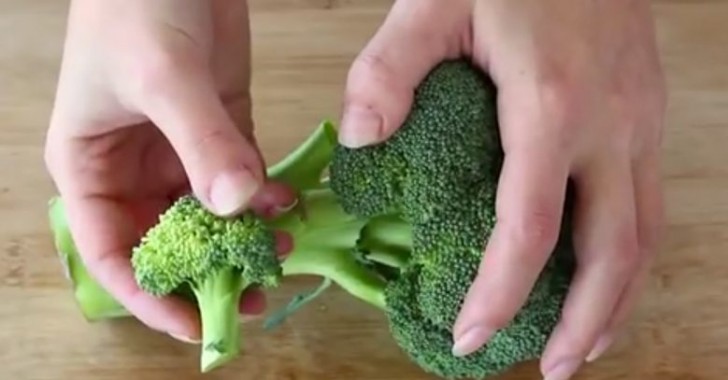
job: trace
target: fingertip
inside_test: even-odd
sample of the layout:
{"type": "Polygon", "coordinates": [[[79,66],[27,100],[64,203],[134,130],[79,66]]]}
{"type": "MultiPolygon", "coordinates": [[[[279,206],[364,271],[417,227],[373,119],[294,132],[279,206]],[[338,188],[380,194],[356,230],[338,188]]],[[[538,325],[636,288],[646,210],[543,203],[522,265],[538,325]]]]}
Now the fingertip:
{"type": "Polygon", "coordinates": [[[242,319],[250,316],[259,316],[264,312],[267,306],[267,301],[264,291],[254,287],[246,290],[242,295],[239,304],[239,312],[242,319]]]}
{"type": "Polygon", "coordinates": [[[154,305],[150,310],[150,314],[155,313],[162,314],[166,312],[169,315],[165,319],[164,325],[155,328],[165,332],[172,337],[185,343],[196,344],[200,343],[202,338],[201,335],[199,315],[196,308],[189,302],[183,299],[173,296],[169,296],[159,300],[160,305],[154,305]]]}
{"type": "Polygon", "coordinates": [[[195,305],[180,297],[170,295],[170,296],[157,297],[146,293],[140,289],[134,294],[128,293],[124,299],[124,304],[136,317],[142,323],[153,330],[165,333],[179,340],[190,343],[198,342],[201,338],[200,321],[198,312],[195,305]]]}
{"type": "Polygon", "coordinates": [[[283,231],[275,231],[276,247],[276,251],[280,259],[286,259],[293,249],[294,243],[293,238],[290,234],[283,231]]]}
{"type": "Polygon", "coordinates": [[[258,193],[262,186],[261,181],[249,171],[244,169],[224,172],[220,174],[213,180],[209,193],[209,201],[211,205],[212,211],[221,216],[230,216],[240,212],[248,207],[254,196],[258,193]]]}
{"type": "Polygon", "coordinates": [[[343,113],[339,135],[339,142],[343,145],[350,148],[357,148],[380,142],[385,137],[382,132],[384,120],[382,116],[377,112],[370,108],[357,105],[352,105],[346,107],[343,113]]]}
{"type": "Polygon", "coordinates": [[[459,357],[466,356],[480,349],[492,336],[495,332],[494,329],[484,326],[475,325],[475,326],[469,328],[463,333],[454,338],[454,343],[452,349],[452,354],[459,357]]]}
{"type": "Polygon", "coordinates": [[[267,218],[272,218],[281,214],[289,211],[297,205],[298,199],[296,192],[292,188],[285,184],[272,181],[268,181],[263,184],[260,190],[253,197],[250,202],[250,206],[257,214],[267,218]]]}
{"type": "Polygon", "coordinates": [[[586,358],[586,362],[591,363],[599,359],[609,349],[613,342],[613,335],[609,333],[605,333],[599,338],[589,354],[588,354],[586,358]]]}

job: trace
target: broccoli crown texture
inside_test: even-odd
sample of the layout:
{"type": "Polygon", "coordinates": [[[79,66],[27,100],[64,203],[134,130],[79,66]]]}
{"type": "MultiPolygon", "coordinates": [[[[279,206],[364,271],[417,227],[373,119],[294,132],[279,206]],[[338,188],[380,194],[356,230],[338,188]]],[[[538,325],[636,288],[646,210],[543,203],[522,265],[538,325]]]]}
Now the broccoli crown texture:
{"type": "MultiPolygon", "coordinates": [[[[492,82],[466,61],[445,61],[431,71],[416,90],[413,105],[406,121],[390,139],[377,145],[354,149],[339,146],[332,157],[331,186],[348,212],[368,218],[398,214],[410,229],[410,258],[397,265],[400,270],[396,277],[390,278],[385,289],[386,311],[393,337],[404,351],[424,370],[445,378],[484,378],[501,372],[517,363],[537,358],[543,350],[550,331],[555,327],[573,270],[571,245],[565,234],[534,287],[529,299],[514,319],[481,349],[466,357],[455,357],[452,353],[452,328],[467,291],[477,273],[485,245],[495,224],[495,201],[499,174],[504,155],[500,142],[496,111],[496,91],[492,82]]],[[[376,236],[385,236],[387,231],[381,230],[376,236]]],[[[390,225],[390,231],[402,230],[390,225]]]]}
{"type": "Polygon", "coordinates": [[[221,218],[208,211],[195,197],[187,195],[178,199],[161,216],[158,223],[147,232],[137,247],[133,249],[132,262],[138,283],[148,294],[163,295],[171,293],[187,282],[193,288],[198,287],[221,270],[233,270],[238,271],[247,284],[255,284],[268,287],[277,285],[281,273],[280,264],[275,254],[275,238],[273,233],[261,219],[249,212],[234,218],[221,218]]]}
{"type": "Polygon", "coordinates": [[[495,109],[489,106],[495,101],[493,85],[464,61],[446,62],[434,69],[416,90],[414,102],[403,126],[387,142],[354,150],[338,145],[331,162],[331,187],[336,193],[344,195],[340,199],[345,210],[363,217],[367,217],[389,213],[401,213],[409,222],[420,222],[437,214],[438,210],[461,198],[470,196],[470,191],[492,177],[498,166],[500,146],[495,109]]]}

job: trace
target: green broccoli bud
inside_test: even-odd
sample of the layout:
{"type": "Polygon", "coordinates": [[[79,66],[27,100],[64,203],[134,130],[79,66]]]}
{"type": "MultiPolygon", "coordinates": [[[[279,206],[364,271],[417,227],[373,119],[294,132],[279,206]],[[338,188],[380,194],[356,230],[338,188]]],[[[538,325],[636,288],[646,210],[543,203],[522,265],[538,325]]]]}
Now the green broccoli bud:
{"type": "Polygon", "coordinates": [[[209,371],[237,356],[240,350],[240,333],[238,305],[241,293],[252,285],[267,288],[277,286],[281,275],[280,263],[275,255],[275,235],[260,219],[249,213],[233,218],[220,218],[211,213],[195,197],[185,196],[176,201],[160,218],[158,223],[147,232],[133,252],[131,262],[137,282],[142,290],[156,296],[168,296],[186,284],[194,295],[200,312],[202,331],[202,344],[201,367],[203,372],[209,371]]]}

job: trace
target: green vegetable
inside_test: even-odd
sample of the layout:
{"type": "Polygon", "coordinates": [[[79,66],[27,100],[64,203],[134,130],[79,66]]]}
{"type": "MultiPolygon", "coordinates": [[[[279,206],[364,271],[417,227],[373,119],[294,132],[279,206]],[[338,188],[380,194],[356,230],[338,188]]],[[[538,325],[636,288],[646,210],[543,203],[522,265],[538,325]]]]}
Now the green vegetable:
{"type": "Polygon", "coordinates": [[[452,328],[465,295],[478,270],[485,244],[495,224],[495,195],[504,154],[500,145],[495,88],[492,82],[467,62],[445,62],[434,69],[417,89],[411,111],[403,126],[392,138],[376,146],[354,149],[338,146],[330,167],[331,185],[348,213],[369,218],[387,214],[399,214],[411,230],[410,258],[405,265],[399,264],[400,276],[388,282],[385,292],[387,303],[386,312],[393,337],[414,362],[427,371],[448,378],[481,378],[500,373],[517,363],[537,358],[544,349],[548,337],[557,322],[573,271],[573,252],[565,226],[557,248],[537,282],[526,304],[508,327],[499,331],[486,346],[466,357],[459,358],[452,355],[452,328]]]}
{"type": "MultiPolygon", "coordinates": [[[[393,340],[422,370],[447,378],[484,378],[504,371],[518,363],[539,357],[556,322],[573,272],[573,251],[569,237],[569,207],[567,203],[561,240],[523,308],[510,325],[500,331],[485,347],[464,358],[452,356],[452,326],[464,296],[476,273],[495,220],[495,194],[503,158],[497,122],[495,85],[465,61],[447,61],[435,68],[416,90],[412,109],[404,125],[385,143],[352,150],[336,144],[336,131],[327,121],[285,159],[268,170],[271,177],[286,182],[300,192],[298,206],[274,220],[262,220],[249,213],[238,218],[223,220],[213,216],[191,198],[181,199],[146,236],[133,257],[138,281],[148,292],[174,292],[182,279],[194,278],[193,284],[203,283],[222,269],[227,274],[226,281],[216,281],[205,302],[198,302],[203,318],[205,342],[224,341],[225,351],[213,362],[217,367],[232,359],[238,352],[234,342],[240,332],[230,322],[232,302],[243,288],[255,283],[274,287],[288,276],[315,275],[323,278],[322,286],[299,296],[268,319],[265,326],[274,327],[325,291],[331,282],[385,313],[393,340]],[[294,251],[282,262],[273,262],[272,235],[272,230],[284,230],[294,238],[294,251]],[[145,255],[152,265],[141,265],[145,255]]],[[[72,279],[77,286],[94,289],[93,296],[76,297],[82,309],[109,298],[86,276],[72,279]]],[[[55,234],[67,234],[65,224],[54,224],[55,234]]],[[[66,256],[76,256],[71,245],[65,244],[66,256]]]]}
{"type": "Polygon", "coordinates": [[[114,318],[130,316],[128,312],[99,284],[87,270],[76,248],[67,220],[65,206],[60,198],[54,197],[48,202],[50,227],[53,234],[53,242],[66,276],[70,281],[74,298],[82,314],[87,321],[94,322],[114,318]]]}
{"type": "Polygon", "coordinates": [[[209,371],[237,356],[239,352],[239,299],[243,291],[254,285],[266,288],[277,286],[281,272],[280,264],[275,255],[275,238],[273,232],[258,218],[249,213],[233,219],[218,218],[206,210],[199,201],[189,196],[184,196],[175,202],[161,217],[158,224],[150,229],[133,252],[132,263],[137,282],[142,290],[157,297],[173,294],[184,286],[191,290],[199,307],[202,329],[202,344],[201,367],[203,371],[209,371]]]}
{"type": "MultiPolygon", "coordinates": [[[[354,253],[361,229],[368,221],[344,212],[332,191],[328,188],[325,174],[336,144],[336,131],[331,123],[325,121],[299,146],[279,163],[269,169],[269,176],[283,182],[287,182],[300,192],[297,206],[277,218],[266,220],[248,212],[233,218],[218,217],[204,208],[201,202],[189,195],[181,197],[166,210],[133,250],[131,261],[137,283],[142,290],[156,296],[175,294],[183,296],[196,304],[201,314],[202,336],[201,371],[208,372],[232,360],[239,354],[241,333],[238,318],[238,302],[241,293],[250,286],[269,288],[278,286],[282,276],[301,275],[318,275],[336,283],[351,294],[373,305],[384,307],[384,281],[378,274],[363,267],[354,253]],[[276,258],[274,230],[282,230],[292,235],[296,245],[285,261],[281,262],[276,258]]],[[[114,317],[129,316],[128,312],[101,287],[85,269],[69,232],[61,199],[56,197],[51,200],[50,216],[59,254],[70,271],[70,278],[77,302],[87,318],[94,321],[114,317]]]]}

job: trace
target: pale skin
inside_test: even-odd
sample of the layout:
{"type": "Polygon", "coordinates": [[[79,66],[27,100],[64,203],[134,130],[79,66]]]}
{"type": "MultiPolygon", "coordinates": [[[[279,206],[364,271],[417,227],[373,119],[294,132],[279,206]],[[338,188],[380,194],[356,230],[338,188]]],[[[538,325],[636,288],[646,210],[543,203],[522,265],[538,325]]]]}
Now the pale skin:
{"type": "MultiPolygon", "coordinates": [[[[492,76],[499,89],[499,114],[506,159],[498,191],[497,226],[484,252],[481,268],[454,326],[454,354],[464,356],[482,346],[494,332],[508,323],[521,306],[556,242],[567,178],[573,179],[577,192],[574,239],[579,264],[558,327],[551,336],[539,367],[547,380],[566,380],[586,361],[592,361],[605,352],[622,330],[640,295],[659,240],[663,221],[662,189],[660,182],[660,147],[667,94],[656,46],[650,2],[645,0],[398,0],[373,38],[352,64],[346,83],[341,124],[341,143],[354,147],[386,140],[404,121],[416,85],[440,60],[465,56],[492,76]]],[[[192,190],[213,211],[227,216],[251,207],[267,214],[294,201],[295,195],[287,188],[264,179],[264,163],[255,144],[249,97],[250,79],[248,13],[244,1],[106,1],[74,0],[57,97],[47,141],[46,157],[50,173],[69,207],[71,226],[87,265],[102,284],[145,324],[185,340],[199,340],[198,315],[190,306],[174,298],[155,299],[138,290],[126,260],[132,245],[173,196],[192,190]]],[[[241,299],[241,314],[258,314],[266,307],[261,293],[253,291],[241,299]]],[[[280,251],[284,255],[294,243],[281,234],[280,251]]]]}

